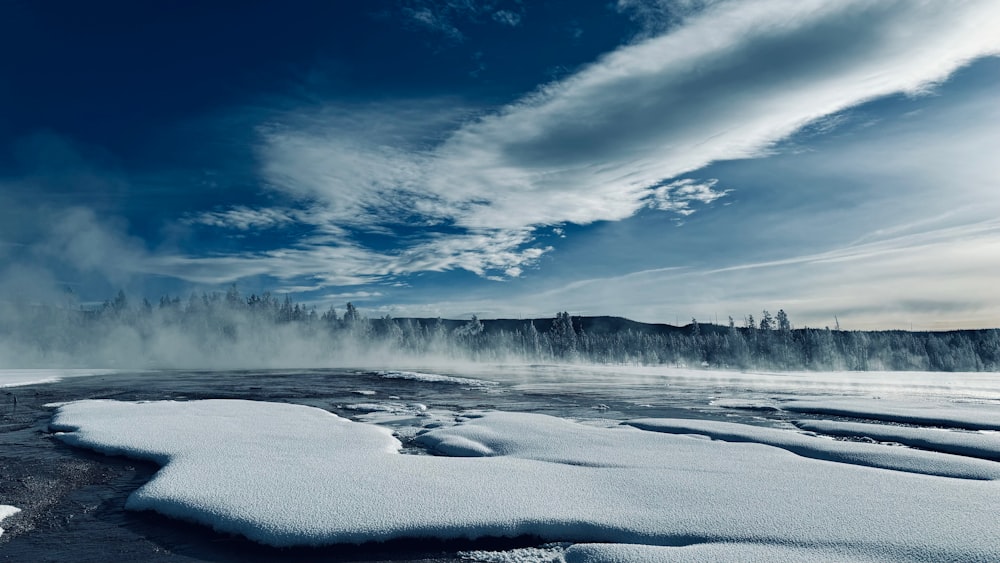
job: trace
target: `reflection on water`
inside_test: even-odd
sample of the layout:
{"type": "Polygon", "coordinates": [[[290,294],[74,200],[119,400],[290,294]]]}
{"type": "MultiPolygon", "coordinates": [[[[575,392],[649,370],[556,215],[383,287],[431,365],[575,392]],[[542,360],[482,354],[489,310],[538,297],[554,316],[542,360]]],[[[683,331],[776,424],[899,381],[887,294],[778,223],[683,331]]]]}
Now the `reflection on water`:
{"type": "Polygon", "coordinates": [[[965,401],[1000,404],[1000,376],[993,374],[900,373],[800,373],[764,374],[656,368],[555,366],[479,366],[459,371],[423,370],[428,372],[496,381],[500,385],[478,386],[382,378],[373,370],[175,371],[105,374],[0,390],[0,504],[19,506],[24,512],[4,522],[5,534],[0,537],[0,558],[11,561],[73,560],[92,561],[458,561],[457,550],[527,546],[538,542],[532,538],[478,542],[396,542],[375,546],[341,547],[306,550],[274,550],[154,515],[123,512],[126,495],[149,479],[156,466],[70,448],[48,436],[49,403],[91,398],[142,400],[232,398],[300,403],[324,409],[355,420],[375,421],[393,427],[410,453],[421,453],[409,440],[425,423],[446,421],[468,411],[495,410],[532,412],[608,424],[639,417],[707,418],[787,427],[784,412],[725,408],[741,402],[776,402],[798,398],[889,396],[939,401],[965,401]]]}

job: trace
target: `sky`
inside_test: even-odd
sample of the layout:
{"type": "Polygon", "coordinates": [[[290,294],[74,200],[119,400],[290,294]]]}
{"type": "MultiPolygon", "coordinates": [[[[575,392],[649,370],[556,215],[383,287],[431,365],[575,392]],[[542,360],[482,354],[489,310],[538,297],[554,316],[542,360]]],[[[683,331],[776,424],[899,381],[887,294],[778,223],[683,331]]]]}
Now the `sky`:
{"type": "Polygon", "coordinates": [[[0,293],[11,299],[96,304],[122,290],[136,298],[221,291],[235,283],[244,294],[270,291],[325,310],[352,302],[370,316],[469,318],[550,317],[563,309],[574,315],[618,315],[649,323],[725,322],[784,308],[795,326],[931,330],[1000,326],[1000,161],[1000,4],[994,0],[753,0],[551,0],[375,0],[367,2],[94,2],[5,0],[0,7],[0,293]]]}

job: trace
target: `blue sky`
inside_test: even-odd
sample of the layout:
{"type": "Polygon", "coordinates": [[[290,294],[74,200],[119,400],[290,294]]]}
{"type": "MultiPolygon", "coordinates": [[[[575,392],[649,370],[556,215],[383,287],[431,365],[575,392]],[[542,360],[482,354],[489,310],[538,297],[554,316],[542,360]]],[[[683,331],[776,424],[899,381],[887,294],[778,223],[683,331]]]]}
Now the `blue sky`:
{"type": "Polygon", "coordinates": [[[245,294],[269,289],[324,308],[352,301],[371,315],[481,317],[551,316],[561,309],[576,314],[615,314],[649,322],[711,321],[784,308],[797,326],[824,326],[933,329],[1000,326],[1000,197],[996,148],[1000,143],[1000,6],[996,1],[621,0],[617,2],[389,0],[374,2],[178,2],[160,6],[131,2],[4,2],[0,8],[0,77],[0,290],[21,299],[50,299],[103,300],[122,288],[136,297],[218,290],[236,282],[245,294]]]}

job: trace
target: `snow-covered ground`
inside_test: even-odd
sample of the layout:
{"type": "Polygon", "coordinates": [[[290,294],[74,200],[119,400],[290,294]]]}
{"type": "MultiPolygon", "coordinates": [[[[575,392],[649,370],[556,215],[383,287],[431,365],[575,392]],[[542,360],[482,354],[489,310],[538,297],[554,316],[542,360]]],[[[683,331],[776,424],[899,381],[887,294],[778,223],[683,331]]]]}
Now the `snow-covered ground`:
{"type": "Polygon", "coordinates": [[[0,388],[30,385],[42,383],[53,383],[69,377],[75,377],[99,375],[105,375],[119,372],[119,370],[101,369],[74,369],[51,368],[47,369],[0,369],[0,388]]]}
{"type": "MultiPolygon", "coordinates": [[[[16,507],[8,505],[0,505],[0,524],[7,518],[16,514],[20,512],[20,509],[16,507]]],[[[4,530],[0,526],[0,535],[2,535],[4,530]]]]}
{"type": "MultiPolygon", "coordinates": [[[[163,466],[154,479],[131,495],[126,507],[194,521],[276,546],[359,542],[406,537],[463,538],[532,534],[550,541],[576,545],[504,554],[477,554],[478,560],[644,561],[790,560],[805,561],[1000,561],[1000,464],[967,451],[961,456],[894,445],[833,440],[833,426],[805,432],[793,426],[765,428],[743,423],[656,418],[634,419],[622,424],[518,412],[470,411],[449,416],[406,402],[379,403],[366,396],[354,408],[379,415],[405,416],[415,442],[439,455],[408,455],[391,427],[369,421],[354,422],[318,408],[280,403],[229,400],[130,402],[89,400],[60,405],[51,425],[63,440],[76,446],[153,461],[163,466]]],[[[953,395],[932,394],[931,376],[919,375],[912,386],[897,384],[897,390],[914,391],[902,397],[874,399],[867,388],[850,398],[853,416],[877,421],[912,409],[939,410],[963,426],[993,424],[997,395],[986,380],[952,384],[953,395]]],[[[745,386],[749,400],[724,406],[784,409],[795,401],[772,393],[779,384],[796,388],[797,413],[816,406],[802,400],[804,375],[693,372],[631,373],[632,381],[700,398],[726,386],[745,386]]],[[[592,369],[573,388],[598,393],[615,385],[592,369]]],[[[810,392],[845,384],[822,374],[803,388],[810,392]]],[[[874,382],[882,390],[892,382],[883,374],[874,382]]],[[[518,386],[548,385],[544,377],[518,386]]],[[[897,430],[902,437],[929,429],[897,430]]],[[[945,433],[966,432],[937,423],[945,433]]]]}

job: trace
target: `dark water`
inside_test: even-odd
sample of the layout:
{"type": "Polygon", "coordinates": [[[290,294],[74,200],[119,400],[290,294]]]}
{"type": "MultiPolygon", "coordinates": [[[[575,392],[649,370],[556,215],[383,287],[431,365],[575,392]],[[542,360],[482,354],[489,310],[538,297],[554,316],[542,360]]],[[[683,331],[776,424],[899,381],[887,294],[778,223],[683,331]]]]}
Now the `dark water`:
{"type": "MultiPolygon", "coordinates": [[[[541,368],[526,369],[493,368],[470,376],[500,381],[498,385],[478,386],[382,378],[374,372],[358,370],[230,371],[220,372],[166,371],[71,378],[55,383],[0,389],[0,503],[21,507],[22,512],[0,524],[6,530],[0,538],[0,561],[34,562],[61,561],[181,562],[185,561],[252,562],[291,561],[461,561],[460,550],[497,550],[538,545],[543,542],[531,537],[451,542],[421,540],[310,549],[273,549],[194,525],[147,513],[124,512],[126,496],[149,480],[158,468],[152,464],[102,455],[64,445],[50,434],[47,426],[54,410],[45,404],[92,398],[127,400],[182,400],[232,398],[298,403],[315,406],[355,420],[367,412],[356,408],[360,403],[424,404],[435,412],[462,412],[487,409],[541,413],[570,418],[615,421],[643,417],[715,418],[770,425],[784,424],[781,413],[752,412],[712,407],[712,399],[768,397],[778,393],[786,395],[867,393],[873,385],[825,387],[826,383],[767,376],[759,380],[736,375],[684,375],[668,377],[638,374],[578,373],[571,369],[541,368]]],[[[405,416],[384,423],[401,428],[414,423],[405,416]]],[[[407,448],[418,449],[402,431],[399,435],[407,448]]]]}

